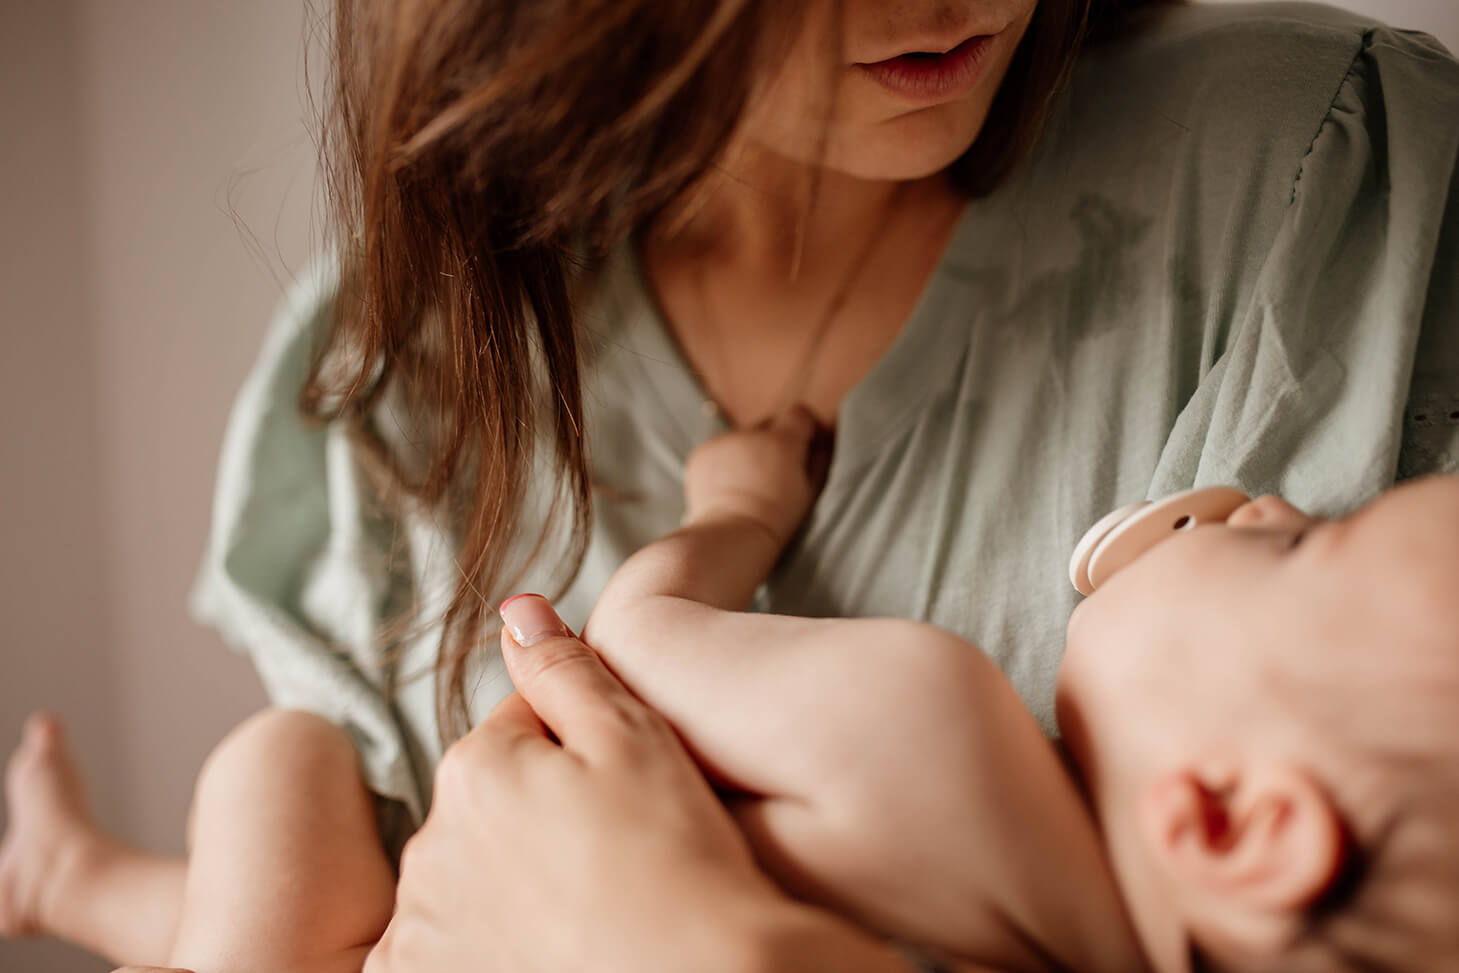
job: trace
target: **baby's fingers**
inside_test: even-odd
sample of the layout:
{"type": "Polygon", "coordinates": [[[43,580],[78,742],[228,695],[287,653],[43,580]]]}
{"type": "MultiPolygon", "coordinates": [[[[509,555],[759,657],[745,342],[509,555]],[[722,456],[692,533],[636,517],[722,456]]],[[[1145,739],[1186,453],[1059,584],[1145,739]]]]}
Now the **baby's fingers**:
{"type": "Polygon", "coordinates": [[[796,443],[809,444],[819,426],[818,420],[805,406],[797,404],[786,411],[772,418],[769,423],[769,430],[796,443]]]}

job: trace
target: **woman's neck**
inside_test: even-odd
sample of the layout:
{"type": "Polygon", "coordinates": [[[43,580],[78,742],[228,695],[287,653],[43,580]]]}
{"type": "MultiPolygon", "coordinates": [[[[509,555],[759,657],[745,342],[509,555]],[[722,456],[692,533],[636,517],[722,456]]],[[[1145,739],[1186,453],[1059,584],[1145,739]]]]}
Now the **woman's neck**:
{"type": "Polygon", "coordinates": [[[740,149],[718,166],[686,202],[677,218],[666,220],[660,240],[710,273],[729,271],[736,277],[759,277],[770,287],[796,285],[813,289],[818,281],[841,274],[874,235],[883,232],[895,209],[932,189],[947,193],[941,175],[913,184],[861,179],[788,159],[754,147],[740,149]]]}
{"type": "Polygon", "coordinates": [[[670,216],[640,241],[643,262],[659,308],[686,358],[720,412],[737,425],[750,425],[798,400],[828,425],[833,424],[844,395],[869,372],[891,345],[925,287],[963,203],[940,175],[911,183],[873,182],[794,165],[764,153],[733,157],[717,168],[674,218],[670,216]]]}

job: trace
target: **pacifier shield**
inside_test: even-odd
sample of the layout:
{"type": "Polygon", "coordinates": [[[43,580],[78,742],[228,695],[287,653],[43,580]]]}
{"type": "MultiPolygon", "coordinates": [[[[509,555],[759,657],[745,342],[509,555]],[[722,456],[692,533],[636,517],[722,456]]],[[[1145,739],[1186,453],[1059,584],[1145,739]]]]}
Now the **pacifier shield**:
{"type": "Polygon", "coordinates": [[[1223,523],[1235,510],[1250,500],[1243,491],[1229,487],[1206,487],[1183,492],[1157,501],[1124,508],[1103,519],[1084,536],[1076,550],[1076,558],[1081,557],[1091,534],[1104,527],[1097,539],[1088,544],[1089,549],[1083,569],[1088,591],[1079,586],[1075,563],[1071,561],[1071,576],[1081,593],[1090,593],[1153,546],[1176,532],[1204,524],[1223,523]]]}
{"type": "Polygon", "coordinates": [[[1076,546],[1069,564],[1069,575],[1071,583],[1081,594],[1087,595],[1093,593],[1094,587],[1089,581],[1088,569],[1090,560],[1098,544],[1118,525],[1143,508],[1149,505],[1149,501],[1139,501],[1119,508],[1107,514],[1087,530],[1076,546]]]}

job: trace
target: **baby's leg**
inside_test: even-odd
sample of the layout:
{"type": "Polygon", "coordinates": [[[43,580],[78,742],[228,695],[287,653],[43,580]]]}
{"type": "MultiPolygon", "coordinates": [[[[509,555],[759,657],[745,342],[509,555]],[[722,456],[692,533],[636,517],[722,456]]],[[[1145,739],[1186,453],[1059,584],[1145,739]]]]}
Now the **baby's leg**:
{"type": "Polygon", "coordinates": [[[359,774],[355,749],[346,734],[316,715],[271,710],[253,718],[232,733],[211,756],[200,776],[193,812],[192,845],[183,910],[169,965],[218,973],[289,970],[299,973],[358,973],[368,951],[387,925],[393,907],[394,875],[379,838],[373,801],[359,774]]]}
{"type": "Polygon", "coordinates": [[[48,935],[65,940],[120,962],[161,964],[170,952],[181,908],[186,865],[181,859],[145,854],[98,830],[89,813],[81,780],[58,721],[46,714],[36,714],[26,722],[22,743],[9,760],[5,782],[9,827],[0,848],[0,936],[48,935]]]}

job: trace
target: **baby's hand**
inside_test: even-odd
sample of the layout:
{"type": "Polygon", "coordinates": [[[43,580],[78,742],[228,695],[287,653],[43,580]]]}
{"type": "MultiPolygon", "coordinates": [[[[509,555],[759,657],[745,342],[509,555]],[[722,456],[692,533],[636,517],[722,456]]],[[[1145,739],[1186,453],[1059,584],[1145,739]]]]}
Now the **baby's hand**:
{"type": "Polygon", "coordinates": [[[818,427],[813,415],[800,407],[752,429],[727,433],[701,444],[689,457],[685,468],[686,525],[724,516],[750,520],[768,529],[782,546],[789,541],[813,502],[820,488],[820,476],[812,470],[812,444],[818,427]]]}

